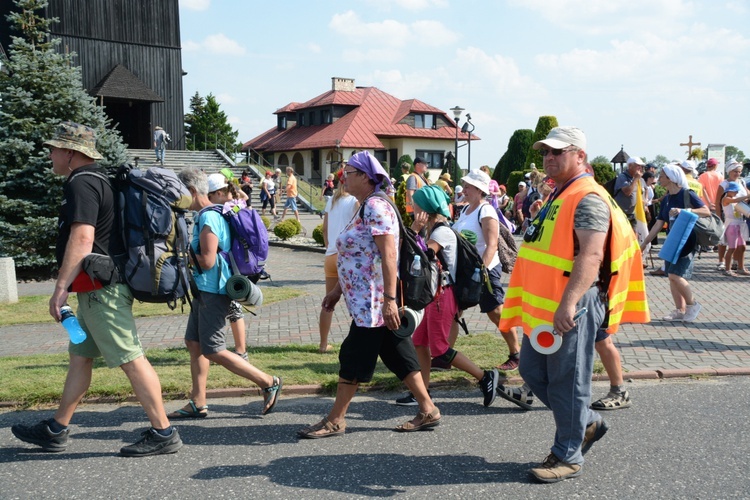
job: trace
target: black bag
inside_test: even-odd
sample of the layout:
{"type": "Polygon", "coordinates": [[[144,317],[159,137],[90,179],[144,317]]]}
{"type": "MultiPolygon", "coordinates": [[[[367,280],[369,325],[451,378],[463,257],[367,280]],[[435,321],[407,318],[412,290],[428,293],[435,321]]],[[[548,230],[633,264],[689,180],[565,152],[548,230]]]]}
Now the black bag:
{"type": "MultiPolygon", "coordinates": [[[[512,234],[508,228],[503,223],[499,223],[498,226],[499,231],[498,238],[498,255],[500,260],[502,273],[506,274],[511,273],[513,269],[517,257],[518,249],[512,234]]],[[[478,223],[481,229],[481,206],[477,211],[478,223]]]]}
{"type": "Polygon", "coordinates": [[[112,258],[108,255],[89,253],[82,261],[82,267],[84,272],[93,280],[98,280],[102,285],[106,286],[114,282],[119,282],[119,274],[112,258]]]}
{"type": "MultiPolygon", "coordinates": [[[[461,234],[451,228],[456,237],[457,242],[456,249],[456,275],[452,285],[453,291],[459,310],[465,310],[479,304],[482,288],[488,280],[487,271],[475,245],[471,243],[461,234]],[[475,280],[474,274],[479,272],[479,281],[475,280]]],[[[449,269],[440,252],[438,256],[444,269],[449,269]]],[[[450,227],[443,223],[437,223],[434,228],[442,226],[450,227]]]]}
{"type": "Polygon", "coordinates": [[[530,208],[533,203],[541,198],[541,194],[535,188],[531,188],[527,194],[524,198],[522,205],[522,212],[525,218],[530,218],[530,208]]]}
{"type": "MultiPolygon", "coordinates": [[[[696,222],[693,231],[696,235],[696,239],[698,247],[714,246],[718,245],[724,230],[723,224],[719,216],[712,212],[709,217],[699,217],[696,222]]],[[[686,209],[692,206],[690,202],[690,196],[687,188],[684,192],[684,205],[686,209]]]]}
{"type": "Polygon", "coordinates": [[[606,191],[610,194],[610,196],[614,198],[616,195],[615,186],[617,178],[617,176],[615,176],[615,177],[606,182],[603,186],[606,191]]]}
{"type": "MultiPolygon", "coordinates": [[[[405,227],[398,210],[392,202],[384,195],[377,193],[373,196],[378,196],[389,202],[393,208],[398,218],[400,234],[399,263],[398,270],[397,302],[417,311],[423,309],[433,301],[438,291],[440,274],[435,261],[429,258],[427,254],[421,247],[417,241],[417,234],[410,228],[405,227]],[[411,272],[411,267],[415,256],[420,256],[421,268],[419,274],[415,276],[411,272]]],[[[362,203],[359,212],[359,216],[364,222],[364,210],[367,203],[362,203]]]]}

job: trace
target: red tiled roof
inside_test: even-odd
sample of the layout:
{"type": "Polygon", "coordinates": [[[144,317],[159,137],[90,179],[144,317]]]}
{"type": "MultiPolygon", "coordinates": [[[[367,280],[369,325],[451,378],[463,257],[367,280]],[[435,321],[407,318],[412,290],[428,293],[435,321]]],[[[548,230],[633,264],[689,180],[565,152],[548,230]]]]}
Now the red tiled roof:
{"type": "MultiPolygon", "coordinates": [[[[374,87],[360,87],[353,91],[329,91],[301,104],[293,102],[276,111],[276,114],[333,105],[353,106],[354,108],[331,124],[310,126],[291,126],[285,130],[279,130],[275,127],[244,143],[243,150],[250,148],[261,151],[284,151],[331,148],[338,146],[362,149],[380,149],[384,147],[379,137],[401,137],[454,140],[456,136],[455,122],[443,111],[416,99],[412,99],[403,101],[374,87]],[[422,112],[442,115],[449,125],[434,129],[415,128],[409,125],[398,123],[411,112],[422,112]]],[[[466,140],[469,134],[459,132],[459,139],[466,140]]],[[[479,140],[479,136],[472,135],[472,140],[479,140]]]]}

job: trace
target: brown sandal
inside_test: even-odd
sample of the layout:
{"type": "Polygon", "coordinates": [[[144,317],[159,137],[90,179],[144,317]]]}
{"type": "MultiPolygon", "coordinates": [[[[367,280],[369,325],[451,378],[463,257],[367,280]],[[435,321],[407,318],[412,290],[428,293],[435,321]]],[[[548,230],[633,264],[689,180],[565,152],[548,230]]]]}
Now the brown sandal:
{"type": "Polygon", "coordinates": [[[321,421],[316,424],[304,428],[297,432],[298,437],[306,439],[318,439],[335,436],[339,436],[345,434],[346,423],[343,418],[339,423],[335,424],[331,423],[325,416],[321,421]]]}
{"type": "Polygon", "coordinates": [[[440,410],[436,407],[429,413],[419,412],[415,418],[407,422],[396,427],[394,430],[398,432],[413,432],[430,428],[439,425],[441,418],[440,410]]]}

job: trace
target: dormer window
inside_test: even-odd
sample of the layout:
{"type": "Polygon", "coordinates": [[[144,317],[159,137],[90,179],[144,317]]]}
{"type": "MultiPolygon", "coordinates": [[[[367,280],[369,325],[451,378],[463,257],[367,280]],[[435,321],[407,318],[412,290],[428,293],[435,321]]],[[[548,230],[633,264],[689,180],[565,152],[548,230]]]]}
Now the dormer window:
{"type": "Polygon", "coordinates": [[[332,123],[331,116],[331,112],[329,109],[325,109],[321,111],[322,121],[323,124],[330,124],[332,123]]]}
{"type": "Polygon", "coordinates": [[[415,128],[434,129],[435,127],[435,122],[434,115],[430,114],[415,114],[415,128]]]}
{"type": "Polygon", "coordinates": [[[277,122],[277,126],[278,130],[286,130],[287,128],[287,117],[284,115],[279,115],[278,118],[277,122]]]}

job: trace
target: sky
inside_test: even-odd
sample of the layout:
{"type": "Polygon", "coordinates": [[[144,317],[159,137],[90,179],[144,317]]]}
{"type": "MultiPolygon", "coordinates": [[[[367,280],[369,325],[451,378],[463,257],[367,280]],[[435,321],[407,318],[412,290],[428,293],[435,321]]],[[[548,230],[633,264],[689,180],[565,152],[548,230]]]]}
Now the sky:
{"type": "MultiPolygon", "coordinates": [[[[731,144],[750,156],[750,0],[290,0],[270,2],[238,0],[179,0],[186,113],[191,95],[215,95],[243,143],[277,124],[273,112],[291,102],[303,102],[331,89],[331,77],[354,78],[356,86],[374,86],[402,100],[415,98],[450,113],[449,109],[459,105],[469,114],[479,140],[471,142],[471,167],[495,166],[516,129],[534,129],[540,115],[554,115],[560,124],[580,127],[587,136],[589,158],[601,155],[611,158],[623,147],[629,155],[652,159],[659,154],[671,159],[685,159],[689,135],[704,148],[709,144],[731,144]]],[[[466,168],[467,147],[459,149],[459,163],[466,168]]]]}

